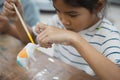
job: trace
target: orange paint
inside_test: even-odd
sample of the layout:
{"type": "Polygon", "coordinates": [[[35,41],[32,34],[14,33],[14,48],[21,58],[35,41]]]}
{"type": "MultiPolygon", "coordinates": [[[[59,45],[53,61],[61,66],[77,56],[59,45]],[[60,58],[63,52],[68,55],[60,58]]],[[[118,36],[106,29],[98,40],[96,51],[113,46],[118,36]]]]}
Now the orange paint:
{"type": "Polygon", "coordinates": [[[28,58],[28,56],[26,52],[26,51],[25,47],[23,50],[19,52],[18,56],[21,58],[28,58]]]}

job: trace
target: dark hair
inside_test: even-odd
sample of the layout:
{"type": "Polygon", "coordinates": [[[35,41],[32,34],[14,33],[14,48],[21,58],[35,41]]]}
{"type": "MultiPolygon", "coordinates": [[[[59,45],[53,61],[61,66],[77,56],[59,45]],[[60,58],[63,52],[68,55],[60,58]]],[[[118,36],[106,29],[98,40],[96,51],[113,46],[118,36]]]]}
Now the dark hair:
{"type": "MultiPolygon", "coordinates": [[[[87,9],[91,12],[96,8],[99,0],[62,0],[64,3],[70,6],[75,7],[83,7],[87,9]]],[[[57,0],[52,0],[55,1],[57,0]]],[[[106,0],[105,1],[106,3],[106,0]]]]}

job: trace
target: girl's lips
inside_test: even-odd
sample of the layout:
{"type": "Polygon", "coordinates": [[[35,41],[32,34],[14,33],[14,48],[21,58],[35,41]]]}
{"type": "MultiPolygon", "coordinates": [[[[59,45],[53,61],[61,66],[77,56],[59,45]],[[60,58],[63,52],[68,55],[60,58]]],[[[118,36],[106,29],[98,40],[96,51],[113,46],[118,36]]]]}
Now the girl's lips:
{"type": "Polygon", "coordinates": [[[67,30],[74,31],[73,29],[67,28],[66,27],[67,30]]]}
{"type": "Polygon", "coordinates": [[[67,28],[65,29],[68,30],[75,32],[80,32],[78,31],[73,29],[67,28]]]}

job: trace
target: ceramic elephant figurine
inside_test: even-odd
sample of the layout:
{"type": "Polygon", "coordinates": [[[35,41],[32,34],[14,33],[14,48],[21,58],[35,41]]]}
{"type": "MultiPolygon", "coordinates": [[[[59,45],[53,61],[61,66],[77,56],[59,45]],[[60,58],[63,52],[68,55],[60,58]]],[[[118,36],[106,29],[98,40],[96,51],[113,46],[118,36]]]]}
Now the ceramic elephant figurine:
{"type": "Polygon", "coordinates": [[[29,69],[28,64],[30,59],[34,60],[35,62],[36,60],[36,58],[34,56],[35,49],[36,51],[38,46],[37,45],[32,43],[29,43],[18,53],[17,58],[17,63],[21,66],[27,69],[28,70],[29,69]]]}

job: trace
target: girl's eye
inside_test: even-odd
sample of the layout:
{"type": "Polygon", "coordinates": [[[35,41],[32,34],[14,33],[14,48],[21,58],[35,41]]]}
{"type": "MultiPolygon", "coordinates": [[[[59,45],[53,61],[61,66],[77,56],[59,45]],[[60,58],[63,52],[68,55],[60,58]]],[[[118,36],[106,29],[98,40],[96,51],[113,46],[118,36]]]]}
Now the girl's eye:
{"type": "Polygon", "coordinates": [[[77,17],[79,15],[68,15],[71,17],[77,17]]]}
{"type": "Polygon", "coordinates": [[[79,15],[70,15],[72,14],[68,15],[71,17],[75,17],[74,18],[78,16],[79,15]]]}

